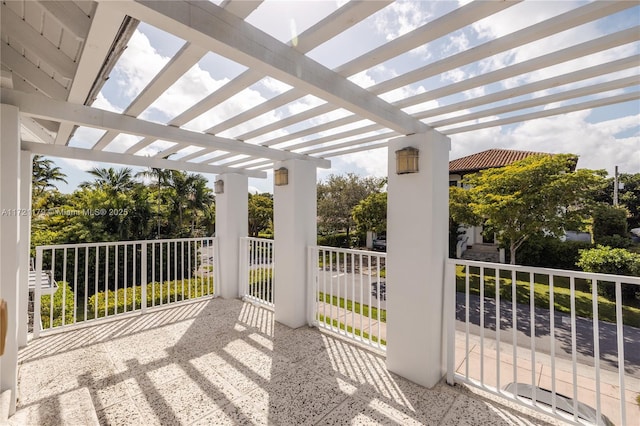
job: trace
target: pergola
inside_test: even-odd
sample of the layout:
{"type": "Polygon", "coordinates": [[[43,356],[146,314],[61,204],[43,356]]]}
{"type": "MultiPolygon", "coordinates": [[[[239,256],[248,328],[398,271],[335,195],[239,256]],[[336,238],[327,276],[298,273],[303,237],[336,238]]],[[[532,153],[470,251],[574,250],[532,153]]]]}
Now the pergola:
{"type": "MultiPolygon", "coordinates": [[[[222,297],[237,297],[238,238],[246,234],[247,177],[264,178],[268,169],[287,167],[290,184],[275,188],[275,215],[278,321],[295,328],[306,323],[306,247],[316,243],[316,168],[330,168],[330,158],[362,151],[389,148],[389,226],[388,280],[405,284],[389,287],[389,311],[398,312],[389,318],[388,368],[427,386],[441,377],[442,279],[446,249],[448,135],[638,100],[640,77],[640,18],[630,25],[620,16],[640,15],[637,1],[596,1],[578,5],[516,31],[431,61],[425,56],[413,68],[398,70],[394,77],[368,86],[356,77],[399,58],[412,58],[422,49],[488,17],[522,7],[521,1],[471,1],[333,68],[314,49],[331,42],[389,6],[391,1],[348,1],[285,43],[246,20],[263,5],[262,1],[226,0],[220,3],[202,1],[52,1],[6,0],[1,6],[2,124],[0,195],[2,210],[30,208],[31,154],[217,174],[225,189],[217,198],[217,218],[222,264],[222,297]],[[122,112],[107,111],[92,106],[140,21],[179,38],[184,44],[122,112]],[[139,117],[210,51],[243,67],[243,71],[164,123],[139,117]],[[457,81],[433,82],[441,75],[584,25],[616,22],[605,35],[545,53],[457,81]],[[290,87],[258,104],[196,131],[189,124],[267,77],[290,87]],[[419,174],[396,175],[394,151],[410,146],[420,150],[419,174]],[[517,85],[505,84],[510,79],[545,70],[579,59],[584,67],[517,85]],[[70,144],[79,126],[105,131],[98,140],[89,144],[70,144]],[[316,100],[310,107],[295,113],[285,107],[308,95],[316,100]],[[137,142],[124,147],[112,143],[121,135],[136,135],[137,142]],[[415,277],[428,271],[434,282],[419,287],[415,277]],[[406,332],[418,324],[430,324],[420,335],[406,332]],[[278,118],[266,123],[259,118],[267,113],[278,118]]],[[[24,271],[28,270],[29,218],[18,214],[3,214],[0,229],[0,295],[10,302],[9,332],[17,333],[18,282],[26,279],[24,271]]],[[[1,359],[1,389],[15,389],[16,344],[1,359]]]]}

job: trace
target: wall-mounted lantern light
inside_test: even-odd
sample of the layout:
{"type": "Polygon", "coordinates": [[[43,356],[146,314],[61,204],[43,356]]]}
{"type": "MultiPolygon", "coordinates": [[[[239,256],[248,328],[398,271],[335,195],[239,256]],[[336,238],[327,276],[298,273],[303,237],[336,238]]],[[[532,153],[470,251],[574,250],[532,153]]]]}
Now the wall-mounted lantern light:
{"type": "Polygon", "coordinates": [[[396,174],[402,174],[417,173],[419,170],[419,150],[415,148],[411,147],[407,147],[402,149],[395,152],[396,156],[396,174]]]}
{"type": "Polygon", "coordinates": [[[222,180],[216,180],[214,186],[214,190],[215,194],[223,194],[224,192],[224,181],[222,180]]]}
{"type": "Polygon", "coordinates": [[[288,185],[288,169],[284,167],[281,167],[281,168],[274,170],[274,184],[277,186],[281,186],[288,185]]]}

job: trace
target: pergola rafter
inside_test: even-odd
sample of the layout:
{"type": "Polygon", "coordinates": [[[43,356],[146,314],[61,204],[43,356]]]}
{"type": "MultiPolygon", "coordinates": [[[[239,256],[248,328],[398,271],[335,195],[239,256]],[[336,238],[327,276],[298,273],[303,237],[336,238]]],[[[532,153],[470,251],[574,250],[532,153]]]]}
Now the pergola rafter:
{"type": "Polygon", "coordinates": [[[265,170],[284,159],[299,158],[327,168],[327,158],[383,148],[389,138],[434,129],[448,135],[511,124],[527,120],[636,100],[640,59],[638,25],[607,25],[611,30],[581,39],[575,44],[542,52],[536,57],[432,87],[433,77],[467,67],[578,27],[608,19],[638,5],[631,1],[592,2],[569,9],[457,53],[443,54],[363,88],[348,78],[415,54],[415,48],[428,49],[485,18],[520,10],[523,1],[486,2],[477,0],[455,8],[330,69],[315,57],[314,50],[373,18],[378,19],[392,1],[349,1],[312,23],[286,43],[246,21],[254,13],[260,13],[263,1],[224,0],[220,5],[186,0],[77,3],[73,1],[34,3],[42,15],[39,22],[26,13],[25,0],[11,0],[3,3],[2,66],[14,83],[5,103],[38,95],[58,101],[61,111],[71,111],[78,105],[91,105],[139,21],[183,39],[183,44],[119,114],[92,109],[85,115],[39,114],[23,110],[25,136],[44,144],[68,145],[76,127],[89,124],[107,131],[96,141],[84,141],[64,155],[84,149],[83,158],[130,160],[133,165],[161,160],[186,169],[250,172],[265,170]],[[138,118],[210,52],[247,68],[160,125],[138,118]],[[205,123],[213,110],[237,102],[244,91],[262,83],[265,77],[292,86],[238,112],[237,106],[212,123],[205,123]],[[603,57],[586,67],[532,81],[532,74],[575,60],[589,60],[590,54],[603,57]],[[107,126],[87,119],[87,115],[102,116],[127,125],[107,126]],[[140,139],[125,146],[114,142],[119,135],[139,135],[140,139]],[[505,82],[516,77],[528,82],[512,88],[505,82]],[[300,107],[308,94],[320,99],[307,107],[300,107]],[[198,118],[201,132],[184,129],[198,118]],[[469,96],[470,90],[478,90],[482,95],[469,96]]]}

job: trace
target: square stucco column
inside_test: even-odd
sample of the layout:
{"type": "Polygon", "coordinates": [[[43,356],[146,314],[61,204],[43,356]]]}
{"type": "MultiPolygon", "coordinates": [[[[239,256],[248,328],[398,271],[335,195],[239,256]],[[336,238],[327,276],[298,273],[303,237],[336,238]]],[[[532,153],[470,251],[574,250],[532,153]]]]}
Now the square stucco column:
{"type": "Polygon", "coordinates": [[[239,297],[239,250],[240,238],[248,236],[248,178],[244,175],[230,173],[217,176],[217,180],[224,180],[224,192],[216,195],[216,236],[218,240],[220,277],[222,283],[216,283],[220,289],[219,295],[226,299],[239,297]]]}
{"type": "Polygon", "coordinates": [[[11,390],[10,415],[15,412],[17,392],[18,316],[19,309],[18,292],[20,277],[19,250],[15,249],[20,247],[20,196],[20,128],[19,111],[15,106],[1,105],[0,120],[2,124],[0,130],[0,209],[1,213],[0,218],[0,295],[7,303],[8,314],[6,342],[4,355],[0,356],[0,392],[11,390]]]}
{"type": "Polygon", "coordinates": [[[317,232],[316,168],[314,164],[300,160],[288,160],[277,164],[274,168],[284,167],[288,169],[288,184],[283,186],[274,186],[274,238],[275,320],[292,328],[297,328],[308,323],[307,312],[307,247],[316,244],[317,232]]]}
{"type": "Polygon", "coordinates": [[[448,252],[448,154],[451,140],[434,130],[428,133],[412,135],[389,141],[388,168],[387,268],[387,368],[392,371],[414,382],[427,387],[433,387],[444,375],[443,344],[443,325],[444,267],[448,252]],[[400,175],[396,173],[396,151],[406,147],[419,148],[419,172],[400,175]]]}

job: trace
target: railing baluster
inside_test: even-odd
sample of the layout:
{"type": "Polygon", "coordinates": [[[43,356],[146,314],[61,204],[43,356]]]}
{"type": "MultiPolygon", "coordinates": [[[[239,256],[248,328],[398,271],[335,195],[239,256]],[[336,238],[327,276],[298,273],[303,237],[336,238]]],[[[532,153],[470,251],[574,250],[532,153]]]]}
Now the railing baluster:
{"type": "Polygon", "coordinates": [[[109,262],[108,263],[109,255],[109,246],[105,244],[105,271],[104,276],[105,280],[104,287],[104,294],[105,306],[104,310],[105,314],[105,317],[108,317],[108,287],[109,281],[108,277],[109,267],[108,268],[109,262]]]}
{"type": "Polygon", "coordinates": [[[62,284],[63,282],[62,291],[62,308],[61,321],[61,325],[64,326],[66,321],[66,298],[67,276],[67,250],[66,246],[63,250],[63,275],[62,284]]]}
{"type": "Polygon", "coordinates": [[[115,249],[114,262],[114,267],[115,273],[114,282],[115,286],[114,295],[114,314],[118,314],[118,258],[119,246],[117,245],[113,248],[115,249]]]}
{"type": "Polygon", "coordinates": [[[495,275],[495,293],[496,315],[496,385],[497,389],[500,389],[501,377],[500,370],[501,364],[500,357],[500,347],[501,317],[500,294],[500,269],[496,268],[494,271],[495,275]]]}
{"type": "Polygon", "coordinates": [[[42,329],[41,316],[41,307],[42,301],[41,301],[43,265],[43,247],[36,247],[36,260],[35,273],[36,271],[34,294],[34,307],[33,328],[34,338],[38,338],[42,329]]]}
{"type": "MultiPolygon", "coordinates": [[[[128,244],[125,244],[123,249],[124,261],[125,262],[124,267],[124,283],[123,287],[124,289],[123,296],[124,310],[125,314],[128,311],[127,306],[128,280],[128,276],[129,264],[130,264],[128,256],[128,244]]],[[[133,254],[133,262],[137,261],[135,256],[136,252],[136,246],[134,243],[132,252],[133,254]]],[[[132,285],[132,288],[135,288],[135,277],[134,279],[134,285],[132,285]]],[[[135,297],[133,300],[135,301],[135,297]]]]}
{"type": "Polygon", "coordinates": [[[598,292],[597,288],[599,283],[597,279],[592,280],[592,295],[593,317],[593,329],[594,359],[596,390],[595,388],[596,396],[596,418],[599,419],[601,415],[601,406],[600,383],[600,352],[599,331],[598,292]]]}
{"type": "Polygon", "coordinates": [[[77,294],[79,286],[78,285],[78,247],[74,247],[74,274],[73,297],[74,297],[73,304],[74,309],[73,316],[73,324],[77,323],[77,294]]]}
{"type": "Polygon", "coordinates": [[[617,339],[618,365],[619,387],[620,404],[621,424],[626,426],[626,407],[625,368],[623,320],[623,303],[621,285],[621,281],[616,281],[615,285],[616,305],[616,329],[617,339]]]}
{"type": "MultiPolygon", "coordinates": [[[[146,313],[148,302],[148,293],[147,295],[148,287],[148,279],[147,275],[148,271],[148,265],[147,242],[141,243],[140,266],[140,273],[141,277],[140,281],[141,291],[141,306],[140,308],[143,314],[146,313]]],[[[135,244],[133,248],[134,260],[134,281],[136,276],[135,270],[137,249],[135,244]]],[[[133,287],[133,301],[134,305],[133,307],[135,310],[135,284],[133,287]]]]}
{"type": "MultiPolygon", "coordinates": [[[[54,308],[53,304],[54,296],[55,292],[52,286],[52,292],[50,298],[50,320],[48,329],[49,328],[53,328],[54,316],[53,317],[54,308]]],[[[55,260],[55,256],[56,248],[52,249],[51,264],[51,276],[54,281],[56,276],[55,271],[55,267],[56,263],[55,260]]]]}
{"type": "Polygon", "coordinates": [[[469,342],[470,330],[470,277],[468,272],[465,276],[465,375],[468,380],[469,376],[469,364],[470,352],[469,348],[470,340],[469,342]]]}
{"type": "Polygon", "coordinates": [[[88,319],[88,281],[89,259],[89,246],[85,246],[85,267],[84,290],[84,312],[83,321],[89,320],[88,319]]]}
{"type": "Polygon", "coordinates": [[[529,273],[530,281],[530,295],[529,293],[530,301],[530,320],[531,354],[531,366],[532,374],[531,378],[532,392],[532,402],[535,407],[537,404],[537,398],[536,391],[537,387],[536,378],[536,370],[535,366],[536,354],[535,348],[536,330],[535,303],[535,274],[531,272],[529,273]]]}
{"type": "Polygon", "coordinates": [[[512,289],[512,333],[513,365],[513,382],[516,383],[516,395],[518,395],[517,386],[518,381],[517,376],[517,345],[518,341],[517,337],[517,307],[516,303],[517,293],[516,287],[517,283],[516,271],[512,269],[511,273],[512,289]]]}
{"type": "Polygon", "coordinates": [[[571,337],[572,359],[573,403],[573,407],[574,413],[573,417],[574,421],[578,422],[578,398],[577,367],[577,361],[576,320],[575,291],[575,279],[572,275],[570,278],[570,306],[571,312],[570,316],[571,326],[571,337]]]}
{"type": "MultiPolygon", "coordinates": [[[[485,385],[484,380],[484,354],[485,332],[485,282],[484,267],[480,267],[479,269],[480,279],[479,277],[480,295],[480,359],[481,357],[480,366],[480,382],[483,387],[485,385]]],[[[470,275],[470,265],[465,266],[466,276],[470,275]]]]}
{"type": "Polygon", "coordinates": [[[549,280],[549,286],[550,324],[550,345],[551,367],[552,396],[552,412],[556,415],[556,386],[555,379],[556,375],[555,362],[555,304],[554,275],[550,273],[549,280]]]}
{"type": "Polygon", "coordinates": [[[94,285],[94,319],[98,319],[99,303],[99,252],[100,246],[95,246],[95,256],[94,285]]]}

